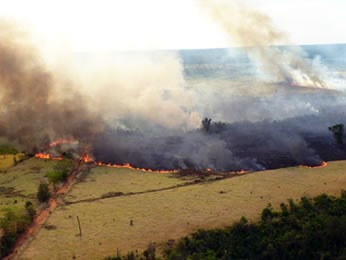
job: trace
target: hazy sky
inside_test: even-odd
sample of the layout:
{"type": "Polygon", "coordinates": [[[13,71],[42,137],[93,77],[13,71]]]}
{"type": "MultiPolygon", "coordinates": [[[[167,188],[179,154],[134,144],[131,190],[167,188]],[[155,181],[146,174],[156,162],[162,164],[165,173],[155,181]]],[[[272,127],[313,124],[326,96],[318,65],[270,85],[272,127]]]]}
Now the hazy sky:
{"type": "MultiPolygon", "coordinates": [[[[22,27],[34,33],[34,39],[42,45],[59,47],[64,46],[74,51],[98,51],[138,49],[168,49],[191,48],[212,48],[233,46],[234,44],[224,31],[200,9],[198,0],[81,0],[0,0],[0,16],[16,21],[22,27]]],[[[242,0],[250,6],[263,12],[272,18],[276,27],[288,33],[292,42],[299,43],[346,43],[346,0],[242,0]]]]}

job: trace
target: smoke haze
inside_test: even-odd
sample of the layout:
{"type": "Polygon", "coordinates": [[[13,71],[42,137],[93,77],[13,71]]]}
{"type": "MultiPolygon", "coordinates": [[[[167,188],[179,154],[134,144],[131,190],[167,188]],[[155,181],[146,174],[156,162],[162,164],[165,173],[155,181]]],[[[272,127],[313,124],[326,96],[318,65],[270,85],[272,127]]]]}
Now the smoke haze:
{"type": "Polygon", "coordinates": [[[299,47],[295,46],[284,49],[286,50],[271,46],[281,44],[288,41],[287,35],[276,28],[269,17],[264,14],[245,6],[239,1],[235,0],[231,1],[219,0],[199,0],[202,6],[224,29],[229,35],[231,39],[235,41],[241,46],[248,46],[247,51],[250,57],[254,59],[259,67],[264,72],[274,77],[274,79],[285,82],[291,85],[318,87],[326,87],[326,83],[318,75],[318,71],[313,70],[311,61],[305,58],[306,54],[299,47]]]}
{"type": "Polygon", "coordinates": [[[179,168],[212,169],[225,171],[234,170],[257,170],[302,164],[317,165],[326,160],[346,158],[344,146],[337,146],[328,130],[329,125],[345,122],[345,92],[324,88],[326,82],[319,78],[321,65],[328,61],[328,79],[338,83],[339,89],[344,89],[346,65],[343,59],[336,59],[346,55],[345,45],[333,47],[329,51],[325,48],[273,47],[266,46],[281,42],[286,36],[274,28],[269,18],[241,5],[219,6],[208,0],[202,3],[240,44],[251,46],[245,49],[135,52],[98,54],[82,53],[63,56],[54,64],[40,57],[39,46],[32,46],[26,35],[7,23],[0,22],[0,135],[30,151],[45,151],[52,140],[63,138],[78,140],[80,145],[77,152],[88,145],[89,151],[96,161],[121,164],[130,163],[136,167],[158,169],[175,169],[179,168]],[[201,129],[201,120],[206,117],[213,119],[209,132],[201,129]],[[306,88],[298,85],[311,86],[306,88]]]}
{"type": "Polygon", "coordinates": [[[0,92],[1,104],[0,109],[1,134],[23,146],[26,149],[33,151],[47,145],[49,141],[60,136],[67,136],[82,140],[87,139],[98,130],[102,129],[102,124],[96,115],[87,108],[86,103],[82,96],[71,86],[64,86],[61,90],[68,88],[68,94],[63,97],[59,96],[58,90],[60,82],[45,66],[43,62],[39,59],[34,49],[27,41],[24,34],[18,31],[11,25],[1,21],[0,26],[1,37],[0,46],[0,92]]]}

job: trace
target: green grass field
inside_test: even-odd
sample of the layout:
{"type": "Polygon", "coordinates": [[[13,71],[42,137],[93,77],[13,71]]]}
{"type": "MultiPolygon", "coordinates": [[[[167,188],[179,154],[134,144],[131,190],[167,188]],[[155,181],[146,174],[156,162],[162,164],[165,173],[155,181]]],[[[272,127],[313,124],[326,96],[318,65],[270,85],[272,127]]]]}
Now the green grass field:
{"type": "MultiPolygon", "coordinates": [[[[297,199],[304,195],[313,196],[324,192],[333,195],[339,194],[341,189],[346,188],[346,161],[329,162],[327,167],[310,169],[301,167],[297,167],[253,173],[218,181],[174,188],[167,190],[102,199],[91,202],[83,202],[58,207],[51,215],[46,224],[50,229],[42,228],[38,234],[23,245],[15,256],[16,259],[70,259],[74,257],[78,259],[101,259],[109,255],[115,255],[117,248],[124,254],[129,250],[137,249],[142,250],[151,242],[155,242],[160,246],[162,242],[172,239],[177,239],[201,228],[223,227],[244,216],[250,219],[257,218],[260,210],[270,203],[275,207],[289,198],[297,199]],[[79,236],[77,216],[81,219],[82,237],[79,236]],[[133,226],[130,226],[130,220],[133,220],[133,226]]],[[[168,175],[139,173],[135,171],[102,167],[93,169],[83,181],[75,185],[66,198],[67,201],[74,202],[88,198],[98,198],[103,194],[110,192],[127,192],[149,191],[161,187],[170,187],[183,182],[168,175]]]]}
{"type": "Polygon", "coordinates": [[[73,188],[66,197],[65,200],[71,202],[82,199],[88,199],[97,198],[110,192],[120,192],[124,193],[135,192],[141,192],[155,189],[159,189],[174,186],[185,182],[181,179],[173,178],[171,174],[170,175],[125,169],[116,169],[104,166],[93,168],[83,181],[74,186],[73,188]]]}
{"type": "MultiPolygon", "coordinates": [[[[34,158],[30,158],[21,162],[15,166],[11,165],[7,167],[0,170],[0,216],[1,216],[3,208],[8,207],[14,207],[23,208],[26,201],[28,200],[32,201],[34,205],[38,206],[38,202],[36,196],[39,185],[41,181],[45,179],[45,176],[48,171],[52,170],[54,165],[56,165],[57,161],[49,160],[43,160],[34,158]]],[[[13,155],[8,155],[7,158],[13,162],[13,155]]]]}
{"type": "Polygon", "coordinates": [[[15,162],[16,161],[14,160],[19,161],[25,157],[25,155],[21,153],[19,153],[15,155],[9,154],[5,154],[7,155],[0,154],[0,170],[2,171],[10,167],[14,166],[15,162]]]}

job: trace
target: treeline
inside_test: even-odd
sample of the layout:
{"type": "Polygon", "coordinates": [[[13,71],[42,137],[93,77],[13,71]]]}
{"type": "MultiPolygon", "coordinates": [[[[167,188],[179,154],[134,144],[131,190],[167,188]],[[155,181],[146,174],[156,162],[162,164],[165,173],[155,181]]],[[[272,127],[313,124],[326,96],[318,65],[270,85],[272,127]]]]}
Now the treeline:
{"type": "MultiPolygon", "coordinates": [[[[187,259],[191,260],[204,259],[212,260],[217,259],[346,259],[346,191],[343,190],[340,197],[330,196],[323,194],[313,198],[303,197],[297,202],[290,199],[287,203],[282,203],[279,210],[275,210],[269,205],[263,209],[259,220],[253,224],[243,217],[226,229],[200,230],[170,246],[167,246],[164,252],[164,259],[176,260],[187,259]]],[[[115,257],[106,259],[158,259],[146,250],[142,256],[131,252],[125,257],[115,257]]]]}

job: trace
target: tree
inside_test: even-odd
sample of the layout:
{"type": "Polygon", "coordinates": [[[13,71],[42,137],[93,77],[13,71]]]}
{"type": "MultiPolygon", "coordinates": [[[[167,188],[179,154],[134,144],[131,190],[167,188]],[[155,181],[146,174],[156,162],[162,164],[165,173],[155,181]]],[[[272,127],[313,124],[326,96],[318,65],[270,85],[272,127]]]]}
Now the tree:
{"type": "Polygon", "coordinates": [[[328,130],[332,132],[337,144],[342,145],[343,143],[344,128],[344,124],[336,124],[336,125],[329,127],[328,126],[328,130]]]}
{"type": "Polygon", "coordinates": [[[31,220],[32,221],[36,215],[36,211],[31,201],[26,201],[25,206],[26,211],[31,220]]]}
{"type": "Polygon", "coordinates": [[[50,196],[50,194],[48,184],[44,183],[41,183],[38,188],[37,199],[38,197],[38,199],[41,203],[46,202],[49,200],[50,196]]]}
{"type": "Polygon", "coordinates": [[[65,172],[51,171],[46,174],[46,175],[48,178],[49,182],[53,184],[54,188],[56,184],[60,183],[65,181],[67,177],[67,173],[65,172]]]}
{"type": "Polygon", "coordinates": [[[202,128],[205,132],[209,132],[211,124],[212,119],[206,117],[206,119],[205,117],[202,121],[202,128]]]}
{"type": "Polygon", "coordinates": [[[53,171],[49,171],[46,175],[48,178],[49,182],[53,184],[54,188],[56,184],[66,181],[67,178],[70,170],[71,170],[72,166],[72,162],[69,160],[64,160],[62,161],[58,161],[56,165],[54,166],[53,171]]]}

